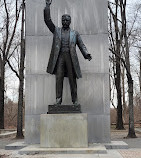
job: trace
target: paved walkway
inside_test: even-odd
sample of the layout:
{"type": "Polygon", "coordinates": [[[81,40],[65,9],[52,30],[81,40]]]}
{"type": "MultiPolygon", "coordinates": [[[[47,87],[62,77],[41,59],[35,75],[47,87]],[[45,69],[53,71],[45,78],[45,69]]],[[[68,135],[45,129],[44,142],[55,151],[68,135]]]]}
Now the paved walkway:
{"type": "Polygon", "coordinates": [[[0,158],[123,158],[119,152],[114,150],[108,150],[108,153],[106,154],[82,154],[84,155],[80,154],[60,154],[56,155],[52,154],[44,155],[20,155],[16,152],[18,151],[11,152],[13,151],[8,151],[8,152],[4,154],[5,151],[4,150],[2,151],[1,150],[0,155],[1,153],[2,152],[3,154],[0,158]]]}
{"type": "MultiPolygon", "coordinates": [[[[111,133],[111,139],[112,141],[117,140],[117,141],[121,140],[125,142],[129,145],[129,149],[115,150],[107,150],[108,153],[106,154],[82,154],[84,155],[76,154],[67,154],[52,155],[54,154],[48,155],[20,155],[19,156],[18,151],[8,151],[4,149],[5,145],[10,144],[17,141],[20,141],[18,140],[11,138],[6,138],[0,139],[0,158],[141,158],[141,133],[139,132],[137,133],[137,137],[139,138],[131,139],[124,139],[126,138],[123,138],[127,136],[127,130],[121,131],[112,130],[111,133]]],[[[21,141],[23,140],[19,140],[21,141]]]]}
{"type": "Polygon", "coordinates": [[[121,154],[123,158],[141,158],[141,149],[130,149],[128,150],[120,150],[119,153],[121,154]]]}

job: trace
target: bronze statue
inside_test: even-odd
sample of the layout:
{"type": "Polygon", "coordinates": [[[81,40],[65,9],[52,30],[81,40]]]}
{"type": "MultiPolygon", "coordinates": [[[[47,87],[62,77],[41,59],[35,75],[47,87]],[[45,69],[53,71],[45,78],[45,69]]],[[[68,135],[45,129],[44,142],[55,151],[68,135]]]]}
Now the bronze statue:
{"type": "Polygon", "coordinates": [[[83,42],[78,32],[70,29],[71,18],[70,15],[66,14],[62,16],[62,28],[56,27],[53,23],[50,16],[50,6],[52,2],[52,0],[46,0],[46,6],[44,10],[44,20],[46,24],[49,29],[53,34],[53,43],[51,52],[47,69],[47,72],[51,74],[55,74],[56,76],[56,104],[59,105],[62,103],[63,82],[64,78],[64,77],[68,77],[71,91],[72,101],[74,105],[78,105],[77,92],[77,85],[76,78],[78,79],[82,77],[82,76],[77,55],[76,50],[76,46],[77,44],[79,48],[83,55],[85,59],[91,60],[92,58],[90,54],[88,53],[87,49],[83,43],[83,42]]]}

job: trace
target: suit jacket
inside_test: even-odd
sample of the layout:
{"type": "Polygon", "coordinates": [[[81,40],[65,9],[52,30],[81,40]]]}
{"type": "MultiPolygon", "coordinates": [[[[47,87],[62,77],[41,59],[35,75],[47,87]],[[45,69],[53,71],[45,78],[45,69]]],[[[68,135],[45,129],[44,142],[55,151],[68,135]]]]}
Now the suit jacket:
{"type": "MultiPolygon", "coordinates": [[[[88,53],[87,49],[84,44],[78,32],[76,31],[70,30],[70,53],[71,57],[74,70],[77,78],[81,78],[82,76],[79,63],[76,51],[76,46],[77,44],[81,52],[85,59],[88,53]]],[[[56,26],[54,33],[53,42],[50,56],[47,69],[47,72],[51,74],[55,74],[55,68],[59,54],[61,47],[61,28],[57,27],[56,26]]]]}

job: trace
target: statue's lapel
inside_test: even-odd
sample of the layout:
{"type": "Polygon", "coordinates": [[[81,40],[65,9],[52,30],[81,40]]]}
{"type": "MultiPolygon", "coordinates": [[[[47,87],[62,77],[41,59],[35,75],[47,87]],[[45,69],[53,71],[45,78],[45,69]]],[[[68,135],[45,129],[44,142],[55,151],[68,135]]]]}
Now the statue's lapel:
{"type": "Polygon", "coordinates": [[[70,45],[72,43],[75,33],[74,31],[70,30],[70,45]]]}
{"type": "Polygon", "coordinates": [[[59,28],[59,38],[61,41],[61,34],[62,30],[63,29],[59,28]]]}
{"type": "Polygon", "coordinates": [[[61,28],[57,27],[56,29],[57,33],[58,38],[59,36],[59,38],[61,42],[61,28]]]}

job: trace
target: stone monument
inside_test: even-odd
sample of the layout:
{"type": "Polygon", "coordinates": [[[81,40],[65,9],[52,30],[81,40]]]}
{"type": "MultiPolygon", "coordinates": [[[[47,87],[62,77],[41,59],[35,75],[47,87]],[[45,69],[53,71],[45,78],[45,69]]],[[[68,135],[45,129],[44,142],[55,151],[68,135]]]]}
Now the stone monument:
{"type": "MultiPolygon", "coordinates": [[[[109,61],[108,48],[107,17],[107,0],[95,0],[91,1],[87,0],[53,0],[51,8],[51,13],[54,24],[61,27],[61,18],[63,14],[67,14],[71,15],[72,19],[71,28],[78,31],[87,47],[88,52],[92,53],[93,60],[90,62],[84,60],[78,48],[77,52],[83,77],[77,81],[78,85],[78,100],[81,104],[81,109],[83,113],[87,113],[88,117],[88,139],[89,143],[99,143],[110,142],[110,115],[109,92],[109,61]]],[[[40,115],[45,114],[48,110],[48,105],[52,105],[56,97],[55,90],[55,77],[51,75],[46,73],[46,67],[49,59],[50,53],[53,37],[52,35],[44,23],[43,10],[45,5],[45,1],[31,0],[27,0],[26,5],[26,74],[26,92],[25,127],[25,142],[31,144],[31,143],[40,144],[40,115]]],[[[68,80],[64,80],[63,104],[70,104],[70,100],[71,96],[70,91],[68,80]]]]}

